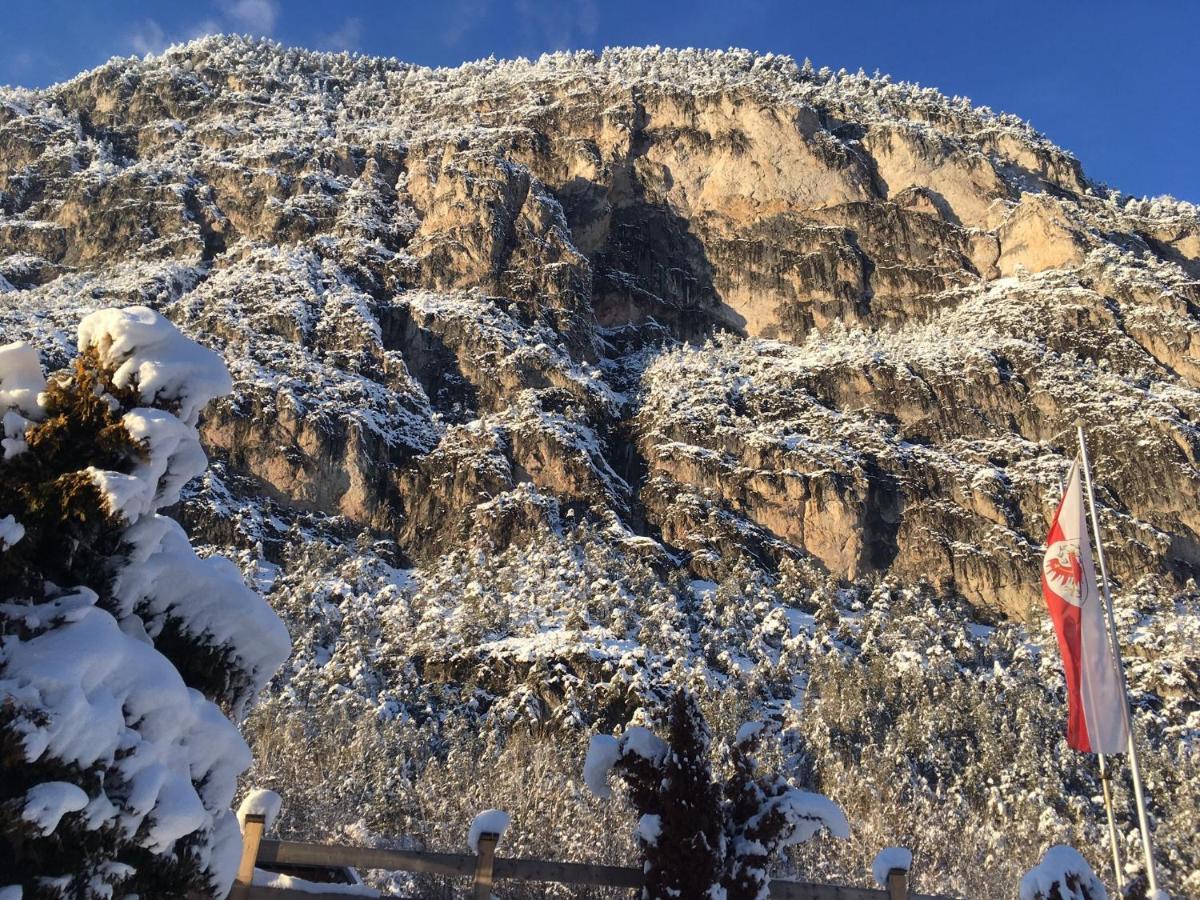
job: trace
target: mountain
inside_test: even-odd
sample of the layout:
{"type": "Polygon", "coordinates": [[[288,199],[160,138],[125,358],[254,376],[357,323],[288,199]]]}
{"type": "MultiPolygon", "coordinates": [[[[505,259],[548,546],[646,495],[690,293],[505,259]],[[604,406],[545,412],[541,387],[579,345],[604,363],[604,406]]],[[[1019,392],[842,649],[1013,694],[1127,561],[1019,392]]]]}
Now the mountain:
{"type": "MultiPolygon", "coordinates": [[[[514,813],[511,850],[613,861],[629,853],[628,817],[587,797],[579,777],[590,731],[659,716],[669,684],[692,684],[718,733],[761,715],[781,719],[788,771],[842,803],[856,831],[849,842],[796,852],[799,872],[863,882],[873,853],[889,843],[913,847],[919,888],[998,897],[1054,842],[1078,845],[1101,872],[1105,859],[1098,781],[1089,761],[1065,749],[1062,677],[1039,597],[1040,546],[1083,421],[1094,460],[1100,515],[1150,777],[1164,877],[1177,891],[1200,893],[1200,649],[1200,427],[1200,210],[1182,201],[1130,199],[1088,179],[1078,161],[1018,119],[886,77],[834,73],[743,51],[614,50],[430,69],[372,57],[318,54],[240,38],[206,38],[146,59],[118,59],[48,90],[0,89],[0,342],[30,340],[51,368],[66,362],[78,319],[101,306],[148,304],[226,359],[236,391],[206,410],[200,434],[215,465],[178,511],[194,539],[231,554],[292,629],[295,656],[244,725],[258,756],[257,780],[285,794],[284,831],[307,836],[410,837],[435,847],[460,843],[474,811],[493,805],[514,813]]],[[[1125,785],[1118,785],[1132,866],[1138,859],[1125,785]]]]}

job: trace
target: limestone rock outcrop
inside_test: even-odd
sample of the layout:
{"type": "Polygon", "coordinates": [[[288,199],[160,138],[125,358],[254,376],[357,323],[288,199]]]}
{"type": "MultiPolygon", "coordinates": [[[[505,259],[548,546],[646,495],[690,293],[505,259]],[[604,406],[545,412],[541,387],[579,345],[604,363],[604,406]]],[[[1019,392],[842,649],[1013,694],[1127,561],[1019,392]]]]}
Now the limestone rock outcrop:
{"type": "Polygon", "coordinates": [[[1058,479],[1071,455],[1077,418],[1092,435],[1113,567],[1122,580],[1151,570],[1181,581],[1200,572],[1200,316],[1200,218],[1189,204],[1127,200],[1088,181],[1077,161],[1019,121],[886,79],[816,73],[781,59],[734,52],[614,51],[434,71],[371,58],[312,54],[258,42],[214,37],[144,60],[117,60],[46,91],[0,91],[0,327],[3,341],[29,339],[60,359],[73,322],[92,307],[144,301],[225,355],[238,383],[235,397],[207,412],[202,438],[238,481],[295,510],[323,513],[393,537],[412,560],[440,553],[484,532],[501,545],[566,512],[657,543],[669,564],[714,578],[744,560],[771,569],[786,557],[807,558],[837,576],[925,580],[1017,617],[1037,601],[1037,556],[1058,479]]]}

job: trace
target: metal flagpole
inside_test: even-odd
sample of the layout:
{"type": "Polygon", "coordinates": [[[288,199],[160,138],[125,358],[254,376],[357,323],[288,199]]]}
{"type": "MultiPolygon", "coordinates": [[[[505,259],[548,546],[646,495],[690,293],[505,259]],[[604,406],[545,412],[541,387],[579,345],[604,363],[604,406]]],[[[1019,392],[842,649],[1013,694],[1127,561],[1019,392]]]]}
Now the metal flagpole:
{"type": "MultiPolygon", "coordinates": [[[[1111,778],[1107,769],[1105,753],[1098,753],[1098,758],[1110,843],[1115,881],[1118,893],[1123,893],[1124,885],[1124,876],[1120,853],[1111,785],[1111,778]]],[[[1059,497],[1065,496],[1065,487],[1060,477],[1059,482],[1059,497]]]]}
{"type": "Polygon", "coordinates": [[[1114,813],[1112,791],[1110,785],[1110,776],[1107,770],[1105,756],[1104,754],[1098,754],[1100,776],[1102,784],[1115,877],[1118,894],[1122,894],[1124,889],[1124,878],[1118,842],[1118,837],[1114,813]]]}
{"type": "Polygon", "coordinates": [[[1089,463],[1082,423],[1078,423],[1077,429],[1083,472],[1088,498],[1097,558],[1100,568],[1102,586],[1109,626],[1110,638],[1125,701],[1123,705],[1128,734],[1128,753],[1146,864],[1150,895],[1154,900],[1158,900],[1159,891],[1151,837],[1142,784],[1140,768],[1132,724],[1132,713],[1129,700],[1127,681],[1121,656],[1109,586],[1106,563],[1103,551],[1089,463]]]}

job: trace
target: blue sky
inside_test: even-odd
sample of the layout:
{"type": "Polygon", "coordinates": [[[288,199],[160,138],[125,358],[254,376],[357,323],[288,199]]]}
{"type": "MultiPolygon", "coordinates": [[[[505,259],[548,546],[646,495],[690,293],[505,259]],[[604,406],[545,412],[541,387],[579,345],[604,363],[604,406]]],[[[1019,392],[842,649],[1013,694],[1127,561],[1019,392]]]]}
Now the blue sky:
{"type": "Polygon", "coordinates": [[[177,0],[70,2],[63,0],[4,0],[0,29],[0,83],[44,86],[99,64],[111,56],[156,51],[175,41],[219,31],[267,35],[287,44],[385,55],[429,65],[449,65],[486,56],[534,56],[547,50],[639,44],[706,47],[743,47],[810,58],[819,67],[878,70],[1018,114],[1080,157],[1089,175],[1134,195],[1170,194],[1200,203],[1200,74],[1200,3],[1189,0],[1039,0],[933,2],[929,0],[858,0],[854,2],[785,0],[605,0],[440,0],[433,2],[346,0],[177,0]]]}

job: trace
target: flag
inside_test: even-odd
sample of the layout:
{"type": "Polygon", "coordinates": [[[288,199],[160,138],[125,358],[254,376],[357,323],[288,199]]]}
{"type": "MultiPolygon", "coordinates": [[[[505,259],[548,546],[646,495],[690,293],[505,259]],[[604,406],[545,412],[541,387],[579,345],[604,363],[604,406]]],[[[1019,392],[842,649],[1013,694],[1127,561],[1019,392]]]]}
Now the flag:
{"type": "Polygon", "coordinates": [[[1108,635],[1104,597],[1100,596],[1092,558],[1081,484],[1079,460],[1072,467],[1064,494],[1047,538],[1041,577],[1042,591],[1057,633],[1068,692],[1068,745],[1077,751],[1110,754],[1125,752],[1129,743],[1124,691],[1108,635]]]}

